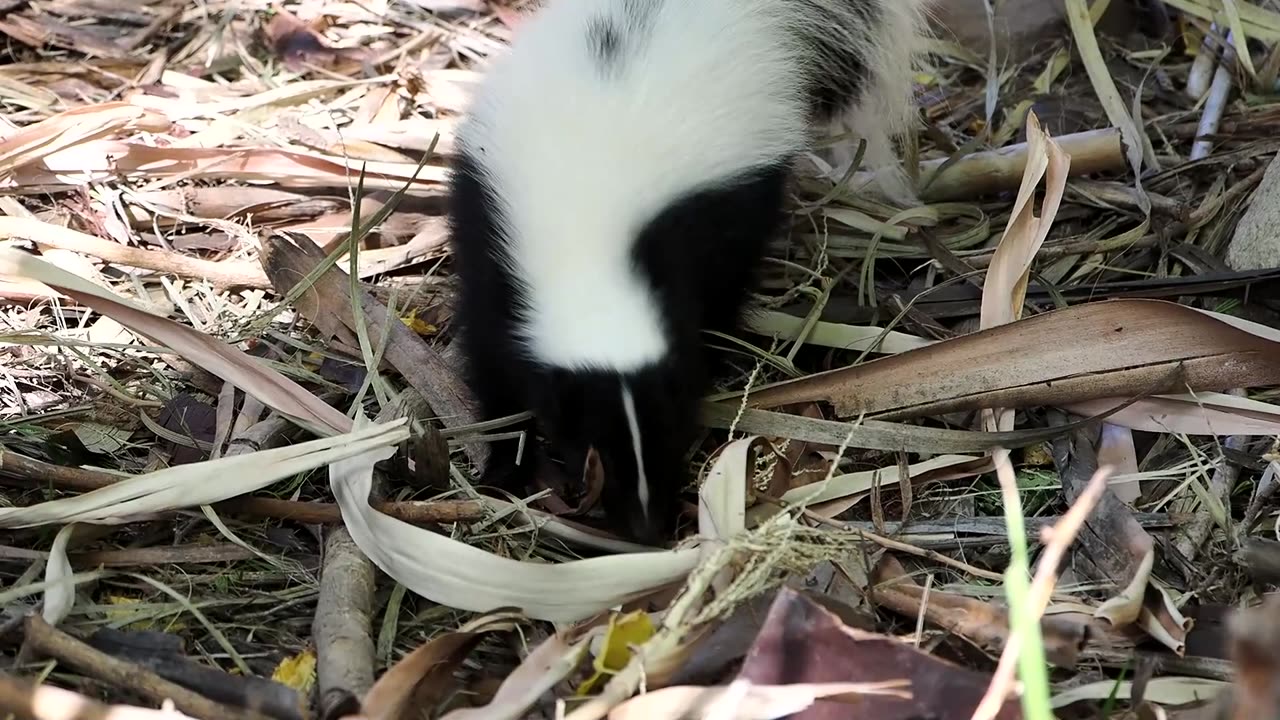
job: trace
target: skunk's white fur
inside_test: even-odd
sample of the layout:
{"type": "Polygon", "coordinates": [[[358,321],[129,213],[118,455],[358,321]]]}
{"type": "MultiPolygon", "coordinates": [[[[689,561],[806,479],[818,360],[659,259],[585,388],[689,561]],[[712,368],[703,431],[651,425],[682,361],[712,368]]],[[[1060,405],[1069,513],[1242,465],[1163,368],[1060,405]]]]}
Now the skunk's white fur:
{"type": "Polygon", "coordinates": [[[656,302],[630,264],[634,235],[655,213],[677,198],[749,169],[801,153],[814,138],[805,79],[853,71],[821,47],[795,40],[815,35],[853,47],[867,69],[861,100],[831,122],[867,139],[867,159],[882,166],[893,162],[892,138],[910,123],[913,56],[922,27],[922,0],[552,0],[518,26],[514,54],[496,58],[473,102],[458,141],[481,160],[505,220],[508,269],[521,280],[527,309],[522,330],[532,357],[566,369],[613,369],[625,372],[657,362],[668,350],[656,302]],[[624,28],[616,62],[604,70],[594,61],[584,43],[584,28],[603,12],[624,28]],[[882,20],[868,26],[858,8],[878,4],[882,20]]]}

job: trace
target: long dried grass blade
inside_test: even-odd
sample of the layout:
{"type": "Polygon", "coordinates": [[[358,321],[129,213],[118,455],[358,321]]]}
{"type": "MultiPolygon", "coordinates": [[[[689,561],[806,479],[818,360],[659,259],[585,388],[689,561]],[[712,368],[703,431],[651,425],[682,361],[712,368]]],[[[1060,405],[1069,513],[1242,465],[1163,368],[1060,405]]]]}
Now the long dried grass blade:
{"type": "Polygon", "coordinates": [[[697,549],[607,556],[555,564],[523,562],[501,557],[385,515],[368,505],[374,464],[394,453],[392,448],[374,449],[330,465],[331,486],[348,529],[360,549],[386,573],[417,594],[448,607],[484,613],[502,607],[516,607],[533,619],[573,623],[683,578],[695,565],[699,556],[697,549]]]}
{"type": "Polygon", "coordinates": [[[1144,163],[1153,170],[1160,170],[1160,165],[1145,134],[1140,130],[1117,89],[1099,47],[1088,8],[1084,0],[1066,0],[1067,17],[1080,55],[1098,98],[1103,106],[1110,121],[1121,133],[1124,139],[1125,151],[1140,192],[1139,199],[1145,213],[1150,214],[1150,200],[1141,189],[1141,171],[1144,163]]]}
{"type": "MultiPolygon", "coordinates": [[[[1219,393],[1201,393],[1163,396],[1142,400],[1118,411],[1108,418],[1109,422],[1134,430],[1158,433],[1170,433],[1197,436],[1255,436],[1280,435],[1280,405],[1219,393]]],[[[1093,414],[1099,410],[1114,407],[1114,403],[1105,399],[1068,404],[1065,408],[1077,414],[1093,414]]]]}
{"type": "Polygon", "coordinates": [[[803,683],[788,685],[754,685],[742,679],[726,686],[712,687],[678,686],[660,689],[640,695],[616,707],[609,714],[609,720],[647,720],[651,718],[696,718],[706,720],[731,717],[740,720],[770,720],[800,713],[822,698],[847,695],[884,694],[911,697],[900,681],[869,683],[803,683]]]}
{"type": "Polygon", "coordinates": [[[0,528],[22,528],[76,522],[103,524],[123,524],[141,515],[211,504],[265,487],[279,480],[351,457],[362,455],[405,441],[409,434],[403,418],[392,422],[371,426],[348,434],[318,439],[294,445],[167,468],[147,474],[135,476],[90,492],[49,501],[28,507],[0,508],[0,528]]]}

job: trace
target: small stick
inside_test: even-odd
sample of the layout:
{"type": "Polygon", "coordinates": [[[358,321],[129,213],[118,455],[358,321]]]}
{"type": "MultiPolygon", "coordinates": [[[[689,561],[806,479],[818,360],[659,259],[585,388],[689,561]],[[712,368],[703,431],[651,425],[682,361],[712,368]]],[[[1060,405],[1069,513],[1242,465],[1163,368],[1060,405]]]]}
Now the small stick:
{"type": "Polygon", "coordinates": [[[1213,76],[1213,81],[1209,88],[1198,130],[1196,140],[1189,155],[1189,161],[1199,160],[1208,156],[1212,149],[1212,142],[1208,137],[1215,134],[1223,116],[1232,86],[1232,72],[1235,62],[1234,37],[1232,33],[1228,32],[1222,58],[1213,76]]]}
{"type": "Polygon", "coordinates": [[[218,288],[241,288],[268,289],[272,287],[264,271],[250,261],[212,261],[163,250],[145,250],[102,239],[82,232],[32,219],[0,217],[0,239],[19,238],[30,240],[38,245],[81,253],[110,263],[208,281],[218,288]]]}
{"type": "MultiPolygon", "coordinates": [[[[884,548],[927,559],[978,577],[999,582],[1004,579],[1001,574],[981,569],[934,551],[891,539],[852,524],[828,518],[808,508],[801,508],[802,516],[817,523],[857,534],[866,540],[884,548]]],[[[756,496],[781,507],[792,507],[776,498],[771,498],[757,493],[756,496]]]]}
{"type": "Polygon", "coordinates": [[[1187,95],[1197,101],[1208,91],[1216,60],[1217,42],[1214,36],[1221,31],[1217,23],[1213,23],[1202,41],[1199,53],[1193,63],[1188,75],[1186,90],[1187,95]]]}
{"type": "Polygon", "coordinates": [[[47,624],[39,615],[32,614],[25,620],[25,641],[32,650],[70,665],[82,673],[113,685],[128,689],[159,703],[169,700],[182,712],[207,720],[267,720],[267,716],[221,704],[164,679],[149,670],[103,653],[47,624]]]}
{"type": "MultiPolygon", "coordinates": [[[[60,466],[30,458],[0,447],[0,485],[10,484],[31,485],[86,492],[106,487],[125,478],[106,472],[60,466]],[[17,479],[22,483],[5,483],[6,478],[17,479]]],[[[292,501],[261,497],[239,497],[216,504],[216,510],[269,519],[288,519],[311,524],[342,524],[341,509],[335,503],[292,501]]],[[[381,512],[412,524],[432,524],[474,521],[488,517],[488,510],[481,500],[442,500],[433,501],[378,502],[372,505],[381,512]]]]}

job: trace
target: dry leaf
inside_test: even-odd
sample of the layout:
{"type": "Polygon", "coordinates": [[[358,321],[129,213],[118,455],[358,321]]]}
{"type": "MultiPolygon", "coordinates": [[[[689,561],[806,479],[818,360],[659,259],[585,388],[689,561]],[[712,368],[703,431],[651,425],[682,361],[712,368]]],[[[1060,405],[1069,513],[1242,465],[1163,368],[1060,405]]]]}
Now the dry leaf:
{"type": "MultiPolygon", "coordinates": [[[[1122,590],[1097,609],[1094,615],[1119,628],[1135,626],[1178,654],[1182,654],[1190,621],[1183,617],[1167,593],[1152,577],[1155,557],[1155,541],[1133,516],[1132,511],[1107,488],[1102,494],[1096,509],[1086,520],[1077,538],[1080,548],[1075,564],[1075,572],[1092,575],[1096,579],[1108,579],[1122,590]]],[[[1053,441],[1054,460],[1062,481],[1064,497],[1073,504],[1085,490],[1098,467],[1096,448],[1098,433],[1096,429],[1079,429],[1053,441]]]]}
{"type": "MultiPolygon", "coordinates": [[[[839,475],[795,488],[785,493],[780,499],[788,505],[804,505],[816,510],[823,504],[856,496],[859,501],[878,484],[883,490],[892,490],[899,487],[902,481],[902,468],[897,465],[887,467],[839,475]]],[[[989,471],[992,465],[988,458],[963,455],[942,455],[928,460],[907,466],[908,480],[915,486],[921,486],[926,483],[973,477],[989,471]]],[[[771,506],[756,506],[748,515],[755,522],[778,511],[771,506]]]]}
{"type": "MultiPolygon", "coordinates": [[[[1009,639],[1010,621],[1005,607],[973,598],[932,589],[925,597],[924,587],[915,582],[893,555],[886,554],[875,569],[871,591],[876,603],[909,618],[924,617],[927,623],[963,637],[994,656],[1001,653],[1009,639]]],[[[1040,620],[1046,657],[1060,667],[1073,667],[1091,634],[1090,624],[1059,617],[1047,617],[1040,620]]]]}
{"type": "Polygon", "coordinates": [[[114,135],[140,132],[163,132],[171,126],[170,119],[161,114],[123,102],[110,102],[71,109],[26,127],[0,141],[0,185],[4,184],[4,178],[18,168],[47,156],[72,149],[82,144],[114,135]]]}
{"type": "Polygon", "coordinates": [[[509,614],[498,613],[492,616],[479,618],[458,631],[443,633],[434,637],[399,660],[379,678],[365,696],[361,704],[362,716],[368,720],[400,720],[410,717],[411,710],[429,710],[442,700],[453,685],[453,673],[469,653],[483,638],[486,632],[507,629],[511,626],[509,614]]]}
{"type": "MultiPolygon", "coordinates": [[[[1042,128],[1034,112],[1027,115],[1028,162],[1021,186],[1004,233],[997,247],[984,281],[979,328],[988,329],[1015,321],[1021,317],[1032,263],[1049,232],[1065,191],[1070,159],[1042,128]],[[1045,194],[1040,217],[1035,216],[1032,204],[1038,184],[1043,176],[1046,181],[1045,194]]],[[[992,407],[982,409],[985,429],[1007,431],[1014,427],[1014,412],[1012,408],[992,407]]]]}
{"type": "MultiPolygon", "coordinates": [[[[1178,676],[1166,676],[1149,679],[1145,684],[1143,696],[1146,701],[1170,705],[1181,705],[1213,698],[1230,687],[1229,683],[1201,678],[1178,676]]],[[[1084,700],[1105,700],[1114,694],[1119,698],[1130,697],[1133,685],[1132,681],[1105,680],[1071,688],[1051,697],[1051,706],[1056,709],[1084,700]]]]}
{"type": "MultiPolygon", "coordinates": [[[[870,351],[886,354],[898,353],[931,345],[934,341],[895,331],[888,331],[872,326],[854,326],[818,320],[804,335],[804,344],[854,351],[870,351]]],[[[800,337],[807,323],[807,319],[776,311],[751,312],[746,318],[746,329],[757,334],[793,341],[800,337]]]]}
{"type": "Polygon", "coordinates": [[[1267,327],[1162,301],[1128,299],[1084,304],[1038,315],[908,352],[753,390],[747,401],[756,408],[824,400],[833,403],[840,417],[869,416],[903,419],[987,407],[1022,407],[1065,404],[1105,398],[1128,398],[1152,393],[1223,390],[1280,384],[1280,335],[1267,327]]]}
{"type": "Polygon", "coordinates": [[[231,383],[270,407],[316,433],[323,435],[345,432],[351,428],[351,421],[343,413],[324,403],[296,383],[268,367],[265,363],[238,350],[226,343],[168,319],[150,313],[126,299],[27,253],[7,248],[0,248],[0,276],[40,282],[117,321],[134,332],[172,350],[183,358],[231,383]]]}
{"type": "Polygon", "coordinates": [[[562,622],[575,622],[682,579],[697,562],[698,549],[607,556],[560,563],[523,562],[502,557],[385,515],[368,504],[374,464],[391,455],[394,449],[375,450],[330,465],[331,486],[353,539],[364,553],[383,571],[419,595],[446,606],[468,611],[487,612],[502,607],[516,607],[534,619],[562,622]]]}
{"type": "Polygon", "coordinates": [[[0,528],[20,528],[79,522],[110,525],[127,523],[140,516],[212,504],[266,487],[275,482],[343,459],[368,453],[372,449],[393,447],[409,437],[405,418],[384,424],[370,425],[359,431],[276,448],[165,468],[154,472],[130,477],[90,492],[43,502],[32,506],[0,508],[0,528]]]}
{"type": "Polygon", "coordinates": [[[365,53],[355,50],[333,48],[316,32],[296,17],[279,6],[274,9],[274,15],[265,29],[265,33],[275,53],[283,60],[286,67],[294,72],[303,70],[307,64],[331,65],[339,59],[364,57],[365,53]]]}
{"type": "Polygon", "coordinates": [[[429,165],[419,168],[417,163],[366,162],[281,148],[155,147],[136,143],[101,140],[81,144],[70,151],[61,151],[44,156],[41,163],[21,167],[8,176],[0,176],[0,188],[78,186],[88,183],[127,178],[137,181],[152,179],[182,179],[194,176],[207,180],[217,179],[272,183],[284,187],[349,187],[364,170],[365,189],[400,190],[409,182],[408,193],[437,192],[446,175],[444,168],[429,165]]]}
{"type": "MultiPolygon", "coordinates": [[[[1138,431],[1175,434],[1224,436],[1233,435],[1255,436],[1264,435],[1280,435],[1280,405],[1214,392],[1203,392],[1193,394],[1169,395],[1145,399],[1108,416],[1111,422],[1138,431]]],[[[1074,413],[1089,416],[1115,406],[1115,398],[1072,403],[1063,407],[1074,413]]]]}
{"type": "Polygon", "coordinates": [[[530,653],[526,658],[502,683],[490,703],[482,707],[456,709],[445,715],[441,720],[514,720],[525,717],[527,709],[540,697],[576,669],[586,654],[590,643],[602,628],[598,625],[571,645],[566,634],[558,633],[548,638],[530,653]]]}
{"type": "MultiPolygon", "coordinates": [[[[737,677],[758,685],[853,683],[870,685],[906,683],[899,688],[907,692],[863,695],[852,706],[836,701],[819,701],[807,707],[792,710],[794,720],[904,720],[927,717],[943,720],[967,720],[983,695],[987,680],[986,675],[944,661],[894,638],[849,627],[832,612],[790,588],[780,589],[762,628],[737,677]]],[[[1016,699],[1005,704],[998,718],[1008,720],[1018,717],[1016,699]]]]}

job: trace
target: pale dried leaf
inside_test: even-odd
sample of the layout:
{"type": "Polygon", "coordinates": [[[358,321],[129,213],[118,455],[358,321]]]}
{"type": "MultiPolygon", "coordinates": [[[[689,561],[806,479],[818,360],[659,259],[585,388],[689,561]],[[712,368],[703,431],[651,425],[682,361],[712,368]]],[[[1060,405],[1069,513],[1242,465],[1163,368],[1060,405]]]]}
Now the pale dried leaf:
{"type": "Polygon", "coordinates": [[[640,695],[614,708],[609,714],[610,720],[648,720],[652,718],[685,718],[696,719],[733,718],[737,720],[770,720],[795,714],[811,706],[818,699],[837,696],[887,694],[905,697],[910,695],[899,682],[869,683],[816,683],[785,685],[754,685],[745,680],[736,680],[732,685],[715,687],[673,686],[640,695]]]}
{"type": "Polygon", "coordinates": [[[732,442],[720,452],[708,474],[699,497],[699,528],[708,550],[714,545],[718,547],[745,529],[745,510],[748,484],[753,476],[751,464],[754,455],[753,448],[760,438],[752,437],[732,442]]]}
{"type": "Polygon", "coordinates": [[[22,528],[53,524],[80,522],[110,525],[127,523],[137,516],[211,504],[263,488],[279,480],[347,458],[364,455],[403,442],[409,435],[404,418],[389,423],[375,425],[350,433],[267,450],[165,468],[155,472],[134,476],[90,492],[49,501],[26,507],[0,508],[0,528],[22,528]]]}
{"type": "Polygon", "coordinates": [[[382,570],[414,592],[430,600],[460,610],[487,612],[502,607],[516,607],[534,619],[562,622],[576,622],[681,579],[695,566],[700,553],[695,549],[608,556],[561,563],[522,562],[502,557],[414,526],[379,512],[368,504],[374,464],[392,455],[395,449],[373,449],[330,465],[331,487],[342,510],[346,526],[360,549],[382,570]]]}
{"type": "MultiPolygon", "coordinates": [[[[872,326],[854,326],[818,320],[804,337],[805,344],[851,351],[869,351],[885,354],[894,354],[933,344],[934,341],[895,331],[888,331],[872,326]]],[[[775,311],[748,314],[745,325],[750,331],[763,335],[789,341],[793,341],[800,337],[806,323],[806,319],[775,311]]]]}
{"type": "MultiPolygon", "coordinates": [[[[1013,322],[1021,317],[1031,266],[1051,227],[1065,191],[1070,159],[1042,128],[1035,113],[1030,111],[1027,117],[1028,161],[1017,199],[984,281],[980,317],[980,328],[987,329],[1013,322]],[[1045,193],[1040,216],[1035,215],[1033,201],[1041,178],[1045,177],[1045,193]]],[[[1013,429],[1014,413],[1012,408],[983,408],[983,416],[987,429],[1006,431],[1013,429]]]]}
{"type": "Polygon", "coordinates": [[[544,694],[569,675],[580,665],[588,650],[592,640],[603,630],[603,626],[596,626],[583,637],[572,644],[568,643],[564,634],[556,634],[549,637],[529,654],[521,664],[505,678],[492,699],[487,705],[473,708],[459,708],[448,713],[440,720],[515,720],[526,716],[527,709],[544,694]]]}
{"type": "Polygon", "coordinates": [[[68,616],[74,605],[76,584],[71,580],[73,572],[67,553],[67,547],[75,529],[75,524],[69,524],[59,529],[52,544],[46,561],[45,578],[47,585],[43,598],[42,619],[52,626],[56,626],[68,616]]]}
{"type": "MultiPolygon", "coordinates": [[[[1280,435],[1280,406],[1273,404],[1223,393],[1205,392],[1201,393],[1161,396],[1141,400],[1107,417],[1110,423],[1138,431],[1175,434],[1227,436],[1231,435],[1254,436],[1280,435]]],[[[1064,408],[1084,416],[1090,416],[1102,410],[1116,407],[1117,398],[1085,401],[1069,404],[1064,408]]]]}
{"type": "Polygon", "coordinates": [[[75,108],[28,126],[0,141],[0,182],[16,169],[50,155],[73,149],[82,144],[116,134],[143,131],[159,132],[168,129],[171,123],[166,116],[123,102],[110,102],[75,108]]]}
{"type": "MultiPolygon", "coordinates": [[[[1212,699],[1230,687],[1230,683],[1209,679],[1181,676],[1155,677],[1146,681],[1143,696],[1146,701],[1170,705],[1180,705],[1212,699]]],[[[1087,700],[1104,700],[1114,695],[1120,698],[1131,697],[1132,681],[1104,680],[1071,688],[1052,697],[1051,702],[1053,709],[1061,708],[1076,702],[1087,700]]]]}

